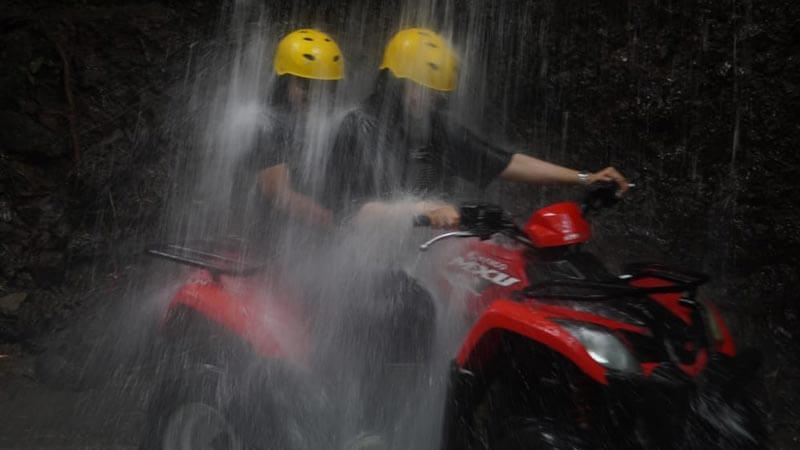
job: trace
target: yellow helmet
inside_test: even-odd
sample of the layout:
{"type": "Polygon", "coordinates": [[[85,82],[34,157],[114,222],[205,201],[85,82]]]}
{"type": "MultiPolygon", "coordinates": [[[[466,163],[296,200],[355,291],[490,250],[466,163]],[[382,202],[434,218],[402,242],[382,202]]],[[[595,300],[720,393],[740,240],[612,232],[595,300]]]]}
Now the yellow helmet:
{"type": "Polygon", "coordinates": [[[446,40],[436,33],[428,29],[420,28],[412,28],[400,31],[390,40],[385,49],[380,69],[389,69],[397,78],[406,78],[427,87],[441,91],[451,91],[456,87],[457,79],[457,56],[446,40]]]}
{"type": "Polygon", "coordinates": [[[301,29],[288,34],[279,42],[274,60],[274,69],[276,74],[280,75],[289,74],[308,79],[325,80],[338,80],[343,78],[343,59],[340,48],[330,36],[322,32],[311,29],[301,29]]]}

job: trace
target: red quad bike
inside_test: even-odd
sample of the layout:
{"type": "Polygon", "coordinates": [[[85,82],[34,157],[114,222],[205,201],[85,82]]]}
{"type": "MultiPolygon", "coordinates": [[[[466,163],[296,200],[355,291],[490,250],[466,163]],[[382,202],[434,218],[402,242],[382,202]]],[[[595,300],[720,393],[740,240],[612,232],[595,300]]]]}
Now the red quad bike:
{"type": "MultiPolygon", "coordinates": [[[[737,352],[728,328],[713,304],[697,295],[698,287],[708,279],[705,275],[653,264],[630,264],[621,275],[613,275],[582,245],[590,239],[590,228],[583,213],[612,204],[616,198],[613,186],[604,186],[588,193],[582,209],[577,203],[557,203],[535,212],[523,227],[517,227],[501,208],[489,205],[468,205],[461,208],[462,231],[441,234],[421,246],[422,251],[444,238],[456,237],[478,238],[447,257],[439,275],[444,292],[470,292],[467,307],[475,320],[451,366],[442,448],[446,450],[481,449],[506,450],[537,449],[687,449],[764,449],[767,435],[759,414],[744,388],[754,376],[759,361],[757,352],[737,352]]],[[[425,225],[425,217],[415,218],[415,226],[425,225]]]]}
{"type": "Polygon", "coordinates": [[[247,261],[244,243],[236,240],[196,242],[185,245],[164,245],[147,251],[151,255],[196,268],[169,301],[169,305],[160,324],[155,353],[159,362],[156,375],[157,382],[151,394],[141,450],[264,449],[329,449],[330,433],[326,433],[324,416],[328,403],[324,393],[309,377],[310,344],[305,312],[292,294],[277,287],[278,271],[264,264],[247,261]],[[275,273],[273,280],[264,274],[275,273]]]}

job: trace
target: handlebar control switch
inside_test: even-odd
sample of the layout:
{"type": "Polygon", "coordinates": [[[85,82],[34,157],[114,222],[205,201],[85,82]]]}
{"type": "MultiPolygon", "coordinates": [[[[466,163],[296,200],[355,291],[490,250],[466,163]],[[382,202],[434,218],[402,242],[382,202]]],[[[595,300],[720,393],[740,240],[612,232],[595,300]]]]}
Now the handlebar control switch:
{"type": "Polygon", "coordinates": [[[503,230],[516,229],[516,227],[511,219],[508,215],[500,206],[489,204],[465,204],[460,207],[461,226],[462,228],[473,232],[482,239],[487,239],[493,234],[503,230]]]}

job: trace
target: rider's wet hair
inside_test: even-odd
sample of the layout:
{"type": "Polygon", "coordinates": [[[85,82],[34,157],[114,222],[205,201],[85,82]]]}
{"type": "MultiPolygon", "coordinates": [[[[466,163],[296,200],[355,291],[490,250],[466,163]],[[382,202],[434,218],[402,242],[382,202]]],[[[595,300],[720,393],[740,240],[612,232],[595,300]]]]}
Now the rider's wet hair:
{"type": "Polygon", "coordinates": [[[272,105],[279,109],[285,109],[287,110],[291,108],[289,97],[289,88],[290,78],[293,75],[285,75],[277,76],[272,86],[272,89],[269,97],[272,105]]]}

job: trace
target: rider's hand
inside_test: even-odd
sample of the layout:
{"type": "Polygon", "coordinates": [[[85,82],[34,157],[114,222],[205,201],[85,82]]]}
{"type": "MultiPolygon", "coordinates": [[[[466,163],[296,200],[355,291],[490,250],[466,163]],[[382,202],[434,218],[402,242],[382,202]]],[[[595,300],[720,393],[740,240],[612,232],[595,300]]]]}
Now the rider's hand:
{"type": "Polygon", "coordinates": [[[323,208],[317,208],[309,211],[308,217],[313,224],[318,226],[325,227],[331,226],[333,223],[333,215],[331,211],[327,209],[323,208]]]}
{"type": "Polygon", "coordinates": [[[334,224],[334,218],[333,214],[330,210],[320,206],[314,202],[303,196],[294,196],[295,201],[289,210],[290,214],[302,221],[304,221],[308,224],[321,227],[328,227],[334,224]]]}
{"type": "Polygon", "coordinates": [[[588,180],[589,184],[597,182],[612,182],[617,184],[620,189],[618,193],[620,195],[625,193],[629,188],[629,184],[625,177],[621,174],[613,167],[609,167],[597,172],[589,175],[588,180]]]}
{"type": "Polygon", "coordinates": [[[439,206],[434,209],[430,210],[425,213],[429,218],[431,223],[431,227],[436,228],[456,228],[460,223],[460,214],[455,206],[447,204],[445,205],[439,206]]]}

